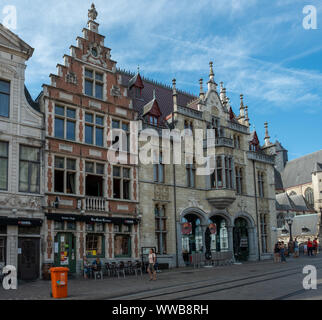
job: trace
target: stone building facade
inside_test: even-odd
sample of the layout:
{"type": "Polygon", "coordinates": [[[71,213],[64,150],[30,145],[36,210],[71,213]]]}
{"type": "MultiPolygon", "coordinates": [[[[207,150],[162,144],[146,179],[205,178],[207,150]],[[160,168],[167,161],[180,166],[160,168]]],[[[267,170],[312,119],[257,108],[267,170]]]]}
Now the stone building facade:
{"type": "MultiPolygon", "coordinates": [[[[44,85],[36,104],[24,88],[24,64],[34,50],[6,30],[0,32],[1,57],[0,82],[7,84],[0,88],[0,95],[10,98],[10,116],[0,115],[0,161],[8,164],[9,175],[2,169],[0,183],[6,186],[0,192],[1,215],[0,253],[5,252],[6,262],[17,264],[20,234],[28,239],[36,239],[34,248],[39,250],[38,271],[42,266],[43,277],[48,276],[48,268],[52,266],[68,266],[71,273],[81,273],[83,256],[92,260],[98,257],[104,262],[122,260],[138,260],[152,247],[156,248],[159,263],[172,267],[189,264],[192,253],[229,252],[235,260],[244,261],[270,258],[276,238],[273,228],[276,224],[274,165],[275,152],[266,129],[265,143],[261,146],[255,131],[251,131],[248,114],[242,95],[238,115],[234,113],[222,83],[218,90],[211,62],[206,93],[201,79],[199,97],[177,89],[175,79],[171,88],[141,76],[139,71],[133,74],[118,69],[99,31],[95,5],[88,12],[88,23],[76,45],[70,46],[70,55],[64,54],[64,64],[57,64],[57,74],[50,74],[50,83],[44,85]],[[140,135],[148,129],[160,134],[163,130],[183,130],[182,143],[196,137],[196,129],[202,129],[200,156],[205,154],[209,140],[211,144],[209,150],[214,152],[214,172],[206,175],[197,174],[201,167],[196,156],[187,154],[192,163],[164,164],[161,160],[166,158],[166,150],[158,146],[151,152],[155,163],[145,164],[137,159],[137,146],[144,147],[143,140],[138,143],[133,139],[131,126],[135,122],[140,135]],[[3,240],[8,244],[5,249],[1,248],[3,240]],[[207,136],[210,128],[215,136],[207,136]],[[28,191],[19,190],[19,183],[28,191]],[[8,40],[12,45],[1,45],[8,40]],[[9,222],[5,229],[3,220],[9,222]],[[5,91],[9,84],[10,92],[5,91]]],[[[169,139],[170,153],[177,149],[177,140],[169,139]]],[[[182,147],[179,153],[183,161],[187,155],[182,147]]]]}
{"type": "MultiPolygon", "coordinates": [[[[198,252],[204,254],[212,252],[231,252],[236,260],[252,260],[270,258],[276,238],[276,233],[272,231],[276,223],[274,176],[274,155],[270,153],[269,137],[265,139],[265,143],[261,148],[256,132],[250,132],[248,109],[244,104],[242,94],[239,115],[234,114],[222,83],[219,93],[215,82],[212,63],[211,62],[207,93],[203,92],[203,84],[201,79],[200,97],[195,97],[176,89],[175,79],[171,88],[141,77],[139,73],[135,75],[123,73],[123,82],[129,86],[133,99],[133,106],[138,112],[142,129],[150,128],[160,133],[162,129],[190,130],[190,136],[197,129],[203,129],[205,146],[207,129],[214,129],[216,134],[215,142],[216,166],[212,176],[196,175],[198,165],[194,163],[187,165],[160,164],[140,165],[139,171],[140,193],[140,211],[142,218],[140,231],[142,248],[155,247],[158,254],[158,261],[171,267],[189,264],[191,253],[198,252]]],[[[158,159],[164,158],[161,146],[159,154],[158,159]]],[[[186,156],[182,148],[182,160],[186,156]]],[[[176,145],[172,143],[171,152],[176,145]]]]}
{"type": "Polygon", "coordinates": [[[19,279],[27,280],[39,278],[42,261],[41,254],[43,247],[43,216],[42,205],[44,189],[43,163],[42,159],[44,135],[43,124],[43,115],[40,111],[38,104],[32,100],[25,85],[25,77],[26,61],[32,56],[34,49],[24,42],[15,34],[0,24],[0,261],[1,265],[12,265],[16,267],[19,279]]]}
{"type": "Polygon", "coordinates": [[[77,37],[77,46],[70,46],[70,55],[64,55],[64,64],[57,64],[57,75],[50,74],[51,84],[43,86],[43,92],[39,100],[45,115],[46,129],[44,161],[45,165],[45,233],[44,270],[52,265],[69,267],[71,273],[80,272],[84,254],[91,260],[98,257],[104,262],[118,259],[139,258],[138,199],[138,170],[136,165],[130,165],[128,160],[130,153],[126,146],[115,157],[125,158],[124,164],[114,165],[106,159],[113,144],[118,144],[118,136],[108,138],[111,128],[125,129],[128,133],[130,121],[136,119],[136,112],[133,108],[127,90],[120,82],[116,67],[116,61],[111,59],[110,50],[104,44],[104,36],[99,34],[99,24],[95,22],[97,15],[96,9],[93,5],[88,14],[88,26],[84,28],[82,37],[77,37]]]}

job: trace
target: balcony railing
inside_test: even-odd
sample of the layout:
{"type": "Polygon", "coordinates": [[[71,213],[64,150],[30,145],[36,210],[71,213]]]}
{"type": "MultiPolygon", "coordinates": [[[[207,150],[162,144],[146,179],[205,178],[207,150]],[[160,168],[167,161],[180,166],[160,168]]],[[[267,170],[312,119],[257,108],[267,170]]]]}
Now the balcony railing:
{"type": "Polygon", "coordinates": [[[247,153],[247,157],[248,159],[273,165],[275,164],[275,157],[271,155],[268,155],[264,153],[252,151],[248,151],[247,153]]]}
{"type": "Polygon", "coordinates": [[[86,206],[86,210],[89,211],[106,211],[106,199],[102,197],[87,197],[85,198],[86,206]]]}
{"type": "Polygon", "coordinates": [[[248,133],[248,127],[235,122],[229,121],[228,122],[228,128],[229,128],[236,131],[243,133],[248,133]]]}
{"type": "MultiPolygon", "coordinates": [[[[218,137],[214,139],[215,146],[218,147],[222,146],[227,147],[233,148],[234,146],[233,140],[229,138],[225,137],[218,137]]],[[[204,139],[204,148],[207,148],[207,139],[204,139]]],[[[211,138],[210,141],[210,146],[212,142],[211,143],[211,138]]]]}

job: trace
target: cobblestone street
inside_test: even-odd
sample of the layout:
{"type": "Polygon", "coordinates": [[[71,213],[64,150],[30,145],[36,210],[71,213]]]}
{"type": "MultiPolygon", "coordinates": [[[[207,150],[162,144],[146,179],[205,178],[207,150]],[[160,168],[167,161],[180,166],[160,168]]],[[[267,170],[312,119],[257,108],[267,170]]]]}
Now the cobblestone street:
{"type": "MultiPolygon", "coordinates": [[[[322,299],[322,290],[320,284],[322,280],[321,266],[322,256],[313,257],[301,257],[297,259],[291,258],[284,264],[277,264],[270,261],[266,261],[227,266],[195,269],[191,268],[174,269],[158,273],[158,281],[149,281],[147,273],[137,277],[131,275],[124,278],[113,278],[105,277],[101,280],[70,279],[68,285],[68,299],[95,300],[101,299],[129,300],[138,299],[161,300],[186,299],[201,300],[212,299],[216,300],[231,299],[322,299]],[[317,268],[318,290],[304,290],[302,284],[305,275],[302,271],[305,265],[313,265],[317,268]]],[[[41,300],[50,300],[51,285],[50,281],[40,281],[20,283],[17,290],[8,290],[0,289],[0,300],[10,299],[41,300]]]]}

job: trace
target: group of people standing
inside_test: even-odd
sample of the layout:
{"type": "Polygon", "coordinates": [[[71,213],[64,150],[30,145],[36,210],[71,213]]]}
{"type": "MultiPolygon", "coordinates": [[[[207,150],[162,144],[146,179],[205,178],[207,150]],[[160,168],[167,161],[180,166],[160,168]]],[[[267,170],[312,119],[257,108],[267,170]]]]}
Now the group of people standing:
{"type": "MultiPolygon", "coordinates": [[[[282,241],[280,241],[275,244],[274,251],[274,262],[281,262],[285,263],[286,261],[286,252],[287,250],[288,254],[293,250],[295,258],[299,257],[299,244],[297,240],[297,238],[294,239],[296,240],[288,242],[288,246],[282,241]]],[[[305,255],[311,256],[315,256],[317,255],[318,247],[318,242],[316,237],[312,242],[310,238],[309,237],[308,241],[303,244],[304,254],[305,255]]]]}

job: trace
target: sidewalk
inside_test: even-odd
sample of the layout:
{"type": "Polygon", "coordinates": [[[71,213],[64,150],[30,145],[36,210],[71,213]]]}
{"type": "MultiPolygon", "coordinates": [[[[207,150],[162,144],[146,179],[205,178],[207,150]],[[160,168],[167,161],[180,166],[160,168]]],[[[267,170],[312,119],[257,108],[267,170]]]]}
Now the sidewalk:
{"type": "MultiPolygon", "coordinates": [[[[257,274],[286,269],[292,266],[311,264],[315,259],[321,263],[322,256],[318,254],[318,257],[313,257],[287,258],[288,263],[275,263],[271,260],[256,262],[247,262],[240,265],[223,266],[219,267],[194,269],[193,267],[186,267],[175,269],[166,270],[157,274],[158,281],[149,281],[149,276],[144,273],[142,277],[128,276],[126,278],[106,277],[102,280],[97,280],[91,279],[87,280],[80,278],[69,280],[68,285],[68,299],[93,300],[109,299],[115,297],[147,290],[192,283],[205,282],[210,279],[219,281],[232,280],[257,274]]],[[[19,284],[17,290],[4,290],[1,285],[0,292],[0,300],[6,300],[11,299],[16,300],[51,300],[50,294],[51,290],[51,281],[39,280],[34,282],[27,282],[19,284]]]]}

